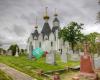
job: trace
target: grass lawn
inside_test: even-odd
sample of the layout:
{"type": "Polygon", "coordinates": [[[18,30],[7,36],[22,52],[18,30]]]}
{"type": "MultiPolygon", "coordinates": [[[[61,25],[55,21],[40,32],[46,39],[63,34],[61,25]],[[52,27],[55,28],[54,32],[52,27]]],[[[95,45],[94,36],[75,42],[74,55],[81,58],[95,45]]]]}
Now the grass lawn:
{"type": "Polygon", "coordinates": [[[0,54],[0,62],[3,63],[4,63],[14,68],[27,74],[33,77],[38,78],[38,80],[43,80],[41,78],[43,77],[38,77],[35,72],[37,69],[42,69],[44,72],[54,70],[63,69],[68,66],[72,66],[70,67],[75,66],[79,64],[79,62],[74,62],[70,61],[67,63],[62,63],[59,58],[59,55],[56,56],[57,60],[56,63],[57,61],[57,65],[50,65],[45,63],[45,58],[41,58],[38,60],[33,61],[35,60],[29,60],[27,56],[25,55],[21,55],[20,57],[8,56],[1,56],[0,54]]]}
{"type": "Polygon", "coordinates": [[[6,74],[0,70],[0,80],[12,80],[11,77],[10,77],[6,74]]]}
{"type": "Polygon", "coordinates": [[[72,76],[73,77],[77,74],[79,74],[79,71],[74,72],[76,71],[72,72],[74,71],[70,71],[70,73],[66,72],[66,73],[61,75],[61,79],[64,80],[72,80],[72,76]]]}

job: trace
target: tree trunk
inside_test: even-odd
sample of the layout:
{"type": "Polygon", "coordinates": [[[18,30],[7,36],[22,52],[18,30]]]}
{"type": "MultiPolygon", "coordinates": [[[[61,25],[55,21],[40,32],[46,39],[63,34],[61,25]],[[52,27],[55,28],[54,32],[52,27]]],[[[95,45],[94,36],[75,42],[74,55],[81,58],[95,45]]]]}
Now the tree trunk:
{"type": "Polygon", "coordinates": [[[74,43],[71,43],[71,47],[74,55],[74,43]]]}

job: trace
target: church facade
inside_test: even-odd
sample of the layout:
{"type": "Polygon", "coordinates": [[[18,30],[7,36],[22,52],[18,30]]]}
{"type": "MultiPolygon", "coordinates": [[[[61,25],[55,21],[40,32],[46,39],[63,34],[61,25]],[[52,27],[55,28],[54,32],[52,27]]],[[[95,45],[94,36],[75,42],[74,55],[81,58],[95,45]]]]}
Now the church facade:
{"type": "Polygon", "coordinates": [[[60,22],[58,18],[58,14],[56,12],[54,15],[54,20],[52,21],[53,25],[52,23],[52,29],[50,26],[48,21],[49,19],[49,17],[47,13],[47,8],[46,11],[44,18],[43,16],[44,21],[45,21],[42,29],[40,33],[39,34],[38,27],[36,24],[34,32],[31,33],[28,39],[27,45],[27,49],[28,53],[30,53],[31,54],[33,49],[38,48],[38,47],[45,51],[50,52],[50,50],[60,51],[61,50],[65,47],[63,46],[68,46],[68,42],[64,43],[63,44],[63,40],[58,38],[58,33],[61,28],[60,27],[60,22]]]}

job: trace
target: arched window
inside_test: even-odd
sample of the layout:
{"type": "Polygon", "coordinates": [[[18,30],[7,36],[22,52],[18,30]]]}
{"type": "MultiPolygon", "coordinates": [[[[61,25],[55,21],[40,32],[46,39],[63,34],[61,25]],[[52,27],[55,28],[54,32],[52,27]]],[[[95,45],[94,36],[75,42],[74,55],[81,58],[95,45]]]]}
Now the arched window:
{"type": "Polygon", "coordinates": [[[53,42],[51,42],[51,48],[53,46],[53,42]]]}
{"type": "Polygon", "coordinates": [[[34,36],[34,40],[38,40],[38,37],[36,36],[34,36]]]}
{"type": "Polygon", "coordinates": [[[48,36],[46,34],[44,37],[44,40],[48,40],[48,36]]]}

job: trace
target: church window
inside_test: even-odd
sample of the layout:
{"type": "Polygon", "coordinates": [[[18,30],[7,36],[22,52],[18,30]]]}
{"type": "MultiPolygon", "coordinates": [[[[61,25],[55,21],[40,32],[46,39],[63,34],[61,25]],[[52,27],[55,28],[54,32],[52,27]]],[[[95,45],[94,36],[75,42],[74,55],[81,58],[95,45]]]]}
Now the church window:
{"type": "Polygon", "coordinates": [[[37,40],[38,39],[35,35],[34,38],[34,40],[37,40]]]}
{"type": "Polygon", "coordinates": [[[45,40],[48,40],[48,36],[46,34],[44,37],[45,40]]]}
{"type": "Polygon", "coordinates": [[[53,46],[53,42],[51,42],[51,46],[53,46]]]}
{"type": "Polygon", "coordinates": [[[59,26],[59,23],[58,22],[54,22],[54,26],[59,26]]]}

